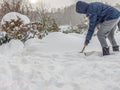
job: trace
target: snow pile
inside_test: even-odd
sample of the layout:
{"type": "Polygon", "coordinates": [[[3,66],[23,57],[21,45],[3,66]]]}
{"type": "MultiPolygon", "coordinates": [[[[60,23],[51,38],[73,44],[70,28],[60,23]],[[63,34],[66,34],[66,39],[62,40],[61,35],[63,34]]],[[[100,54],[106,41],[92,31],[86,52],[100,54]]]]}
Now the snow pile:
{"type": "Polygon", "coordinates": [[[17,53],[22,52],[24,49],[24,45],[21,41],[17,40],[11,40],[9,43],[5,44],[4,43],[1,47],[0,45],[0,54],[7,55],[13,55],[17,53]]]}
{"type": "Polygon", "coordinates": [[[64,34],[59,32],[57,33],[52,33],[47,36],[44,38],[43,39],[41,42],[40,48],[41,46],[40,51],[41,51],[49,53],[54,52],[64,52],[69,51],[67,52],[72,51],[74,51],[80,49],[80,45],[83,40],[82,39],[82,38],[77,37],[73,35],[68,34],[64,34]],[[51,52],[48,52],[49,51],[51,52]]]}
{"type": "MultiPolygon", "coordinates": [[[[85,51],[95,51],[97,52],[89,56],[85,56],[85,55],[79,53],[79,52],[83,46],[85,36],[76,34],[65,34],[58,32],[60,33],[52,33],[50,34],[42,40],[34,39],[28,40],[25,44],[25,45],[19,41],[11,41],[10,43],[0,46],[0,52],[1,50],[0,57],[0,90],[120,90],[120,77],[119,79],[120,71],[120,63],[119,56],[120,58],[120,53],[115,53],[109,56],[102,57],[100,52],[101,50],[99,43],[96,37],[93,38],[90,44],[85,51]],[[7,52],[11,52],[6,57],[7,52]]],[[[118,33],[115,35],[120,45],[120,33],[118,33]]]]}
{"type": "Polygon", "coordinates": [[[1,21],[1,24],[4,24],[6,20],[7,21],[11,21],[11,19],[17,20],[19,16],[19,19],[20,17],[23,22],[23,24],[29,24],[30,23],[30,19],[26,16],[16,12],[11,12],[9,13],[4,16],[3,17],[1,21]]]}

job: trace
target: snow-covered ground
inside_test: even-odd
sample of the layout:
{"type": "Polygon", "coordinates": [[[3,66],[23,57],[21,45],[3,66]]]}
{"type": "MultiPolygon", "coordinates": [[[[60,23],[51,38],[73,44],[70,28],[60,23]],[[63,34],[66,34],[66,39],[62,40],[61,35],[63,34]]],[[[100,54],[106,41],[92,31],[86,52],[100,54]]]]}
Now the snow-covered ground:
{"type": "MultiPolygon", "coordinates": [[[[89,45],[86,49],[85,52],[94,51],[96,52],[89,56],[85,56],[84,54],[79,53],[81,50],[83,46],[85,36],[84,35],[72,34],[65,34],[58,32],[56,33],[52,33],[47,36],[42,40],[34,39],[32,39],[28,41],[24,44],[21,42],[16,40],[12,40],[10,43],[0,46],[0,90],[120,90],[120,54],[119,52],[112,54],[113,55],[103,57],[101,54],[101,48],[99,43],[96,37],[94,37],[89,45]]],[[[120,33],[115,34],[117,41],[120,46],[120,33]]],[[[111,49],[111,53],[113,53],[112,51],[111,49]]]]}

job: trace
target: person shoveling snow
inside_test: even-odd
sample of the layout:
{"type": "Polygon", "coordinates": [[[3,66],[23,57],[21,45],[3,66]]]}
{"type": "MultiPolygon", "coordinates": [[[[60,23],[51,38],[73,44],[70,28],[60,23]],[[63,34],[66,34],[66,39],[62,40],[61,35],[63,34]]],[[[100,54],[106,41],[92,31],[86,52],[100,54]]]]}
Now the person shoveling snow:
{"type": "MultiPolygon", "coordinates": [[[[89,43],[91,39],[94,32],[96,26],[98,29],[97,36],[100,43],[102,47],[103,55],[103,56],[108,55],[110,55],[109,48],[108,44],[107,43],[106,39],[107,37],[112,45],[113,51],[119,51],[119,47],[114,37],[114,32],[116,29],[118,23],[120,19],[120,12],[116,9],[115,8],[105,4],[99,2],[87,3],[82,1],[78,1],[76,4],[76,12],[83,14],[87,14],[86,15],[89,19],[89,28],[87,33],[86,38],[84,45],[87,46],[89,43]]],[[[85,48],[84,46],[83,50],[84,52],[84,48],[85,48]]]]}

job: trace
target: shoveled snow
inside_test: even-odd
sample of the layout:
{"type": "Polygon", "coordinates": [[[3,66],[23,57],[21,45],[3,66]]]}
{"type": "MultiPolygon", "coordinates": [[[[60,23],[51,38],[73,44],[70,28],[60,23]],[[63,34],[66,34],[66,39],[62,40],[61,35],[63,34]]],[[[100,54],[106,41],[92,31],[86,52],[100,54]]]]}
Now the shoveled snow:
{"type": "MultiPolygon", "coordinates": [[[[78,52],[82,51],[81,50],[83,46],[85,36],[84,35],[72,34],[64,34],[59,32],[57,33],[52,33],[50,34],[42,40],[36,39],[32,39],[28,41],[24,44],[22,42],[15,40],[13,40],[9,43],[0,46],[0,90],[120,90],[120,53],[118,52],[113,54],[112,55],[103,57],[101,54],[101,48],[99,43],[96,37],[93,38],[90,44],[86,49],[85,52],[91,51],[95,51],[97,52],[89,56],[86,56],[78,52]]],[[[118,33],[115,35],[117,39],[120,45],[120,33],[118,33]]],[[[113,53],[112,50],[110,51],[113,53]]]]}

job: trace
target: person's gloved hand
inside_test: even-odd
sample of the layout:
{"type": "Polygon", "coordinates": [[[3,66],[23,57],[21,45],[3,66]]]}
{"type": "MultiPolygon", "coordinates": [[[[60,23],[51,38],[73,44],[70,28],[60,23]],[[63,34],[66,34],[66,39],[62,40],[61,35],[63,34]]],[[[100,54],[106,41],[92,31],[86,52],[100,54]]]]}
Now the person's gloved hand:
{"type": "Polygon", "coordinates": [[[85,40],[85,41],[84,45],[87,46],[88,45],[90,41],[89,40],[85,40]]]}

